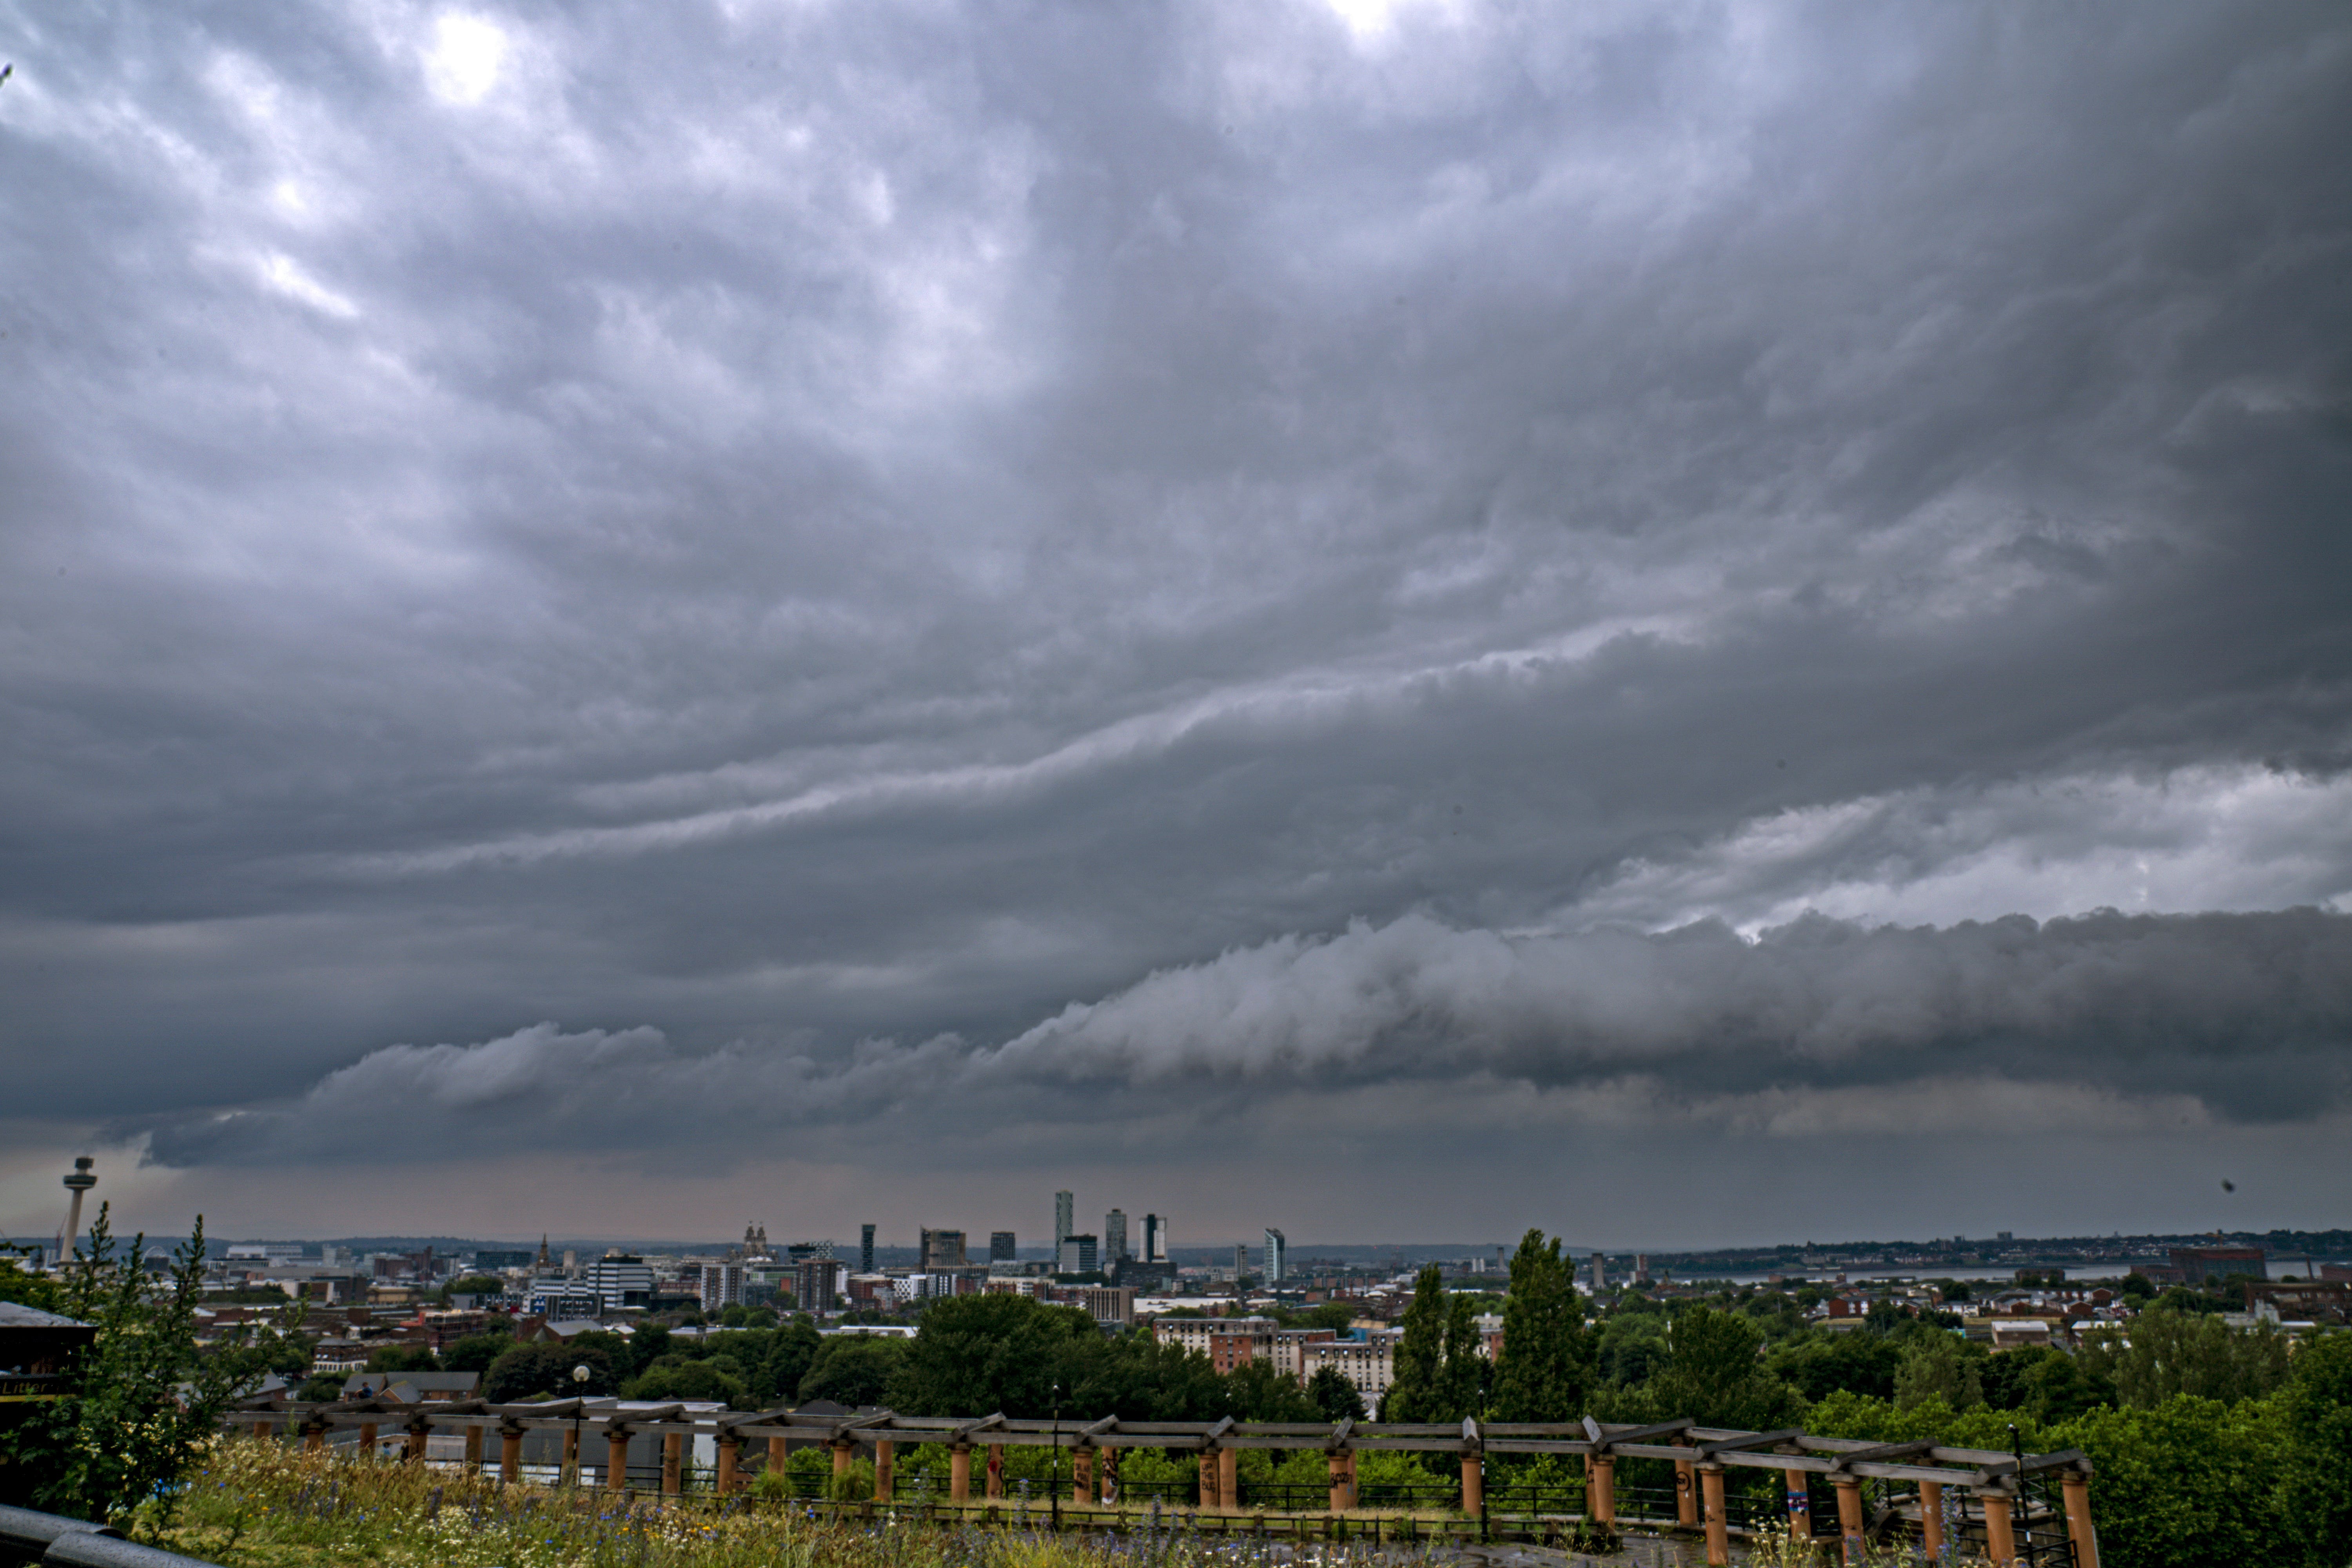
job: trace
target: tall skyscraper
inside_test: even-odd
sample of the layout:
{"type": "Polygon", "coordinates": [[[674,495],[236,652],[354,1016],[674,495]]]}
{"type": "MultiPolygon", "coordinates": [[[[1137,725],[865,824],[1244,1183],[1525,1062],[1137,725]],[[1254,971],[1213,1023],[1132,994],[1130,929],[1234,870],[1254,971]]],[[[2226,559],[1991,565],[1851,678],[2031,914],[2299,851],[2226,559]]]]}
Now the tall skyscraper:
{"type": "Polygon", "coordinates": [[[1129,1257],[1127,1217],[1123,1210],[1115,1208],[1107,1212],[1103,1235],[1103,1260],[1106,1268],[1129,1257]]]}
{"type": "Polygon", "coordinates": [[[990,1262],[1011,1262],[1015,1259],[1017,1251],[1015,1232],[1008,1230],[992,1231],[990,1238],[990,1262]]]}
{"type": "Polygon", "coordinates": [[[1168,1222],[1166,1217],[1154,1213],[1148,1213],[1143,1220],[1142,1260],[1148,1263],[1168,1263],[1168,1222]]]}
{"type": "Polygon", "coordinates": [[[1234,1278],[1238,1280],[1248,1273],[1248,1256],[1249,1250],[1245,1243],[1236,1243],[1234,1248],[1233,1258],[1234,1278]]]}
{"type": "Polygon", "coordinates": [[[965,1232],[958,1230],[923,1228],[920,1233],[919,1265],[923,1270],[966,1267],[967,1263],[965,1252],[965,1232]]]}
{"type": "Polygon", "coordinates": [[[1097,1248],[1097,1237],[1089,1234],[1066,1236],[1057,1242],[1055,1269],[1060,1274],[1081,1274],[1097,1272],[1100,1265],[1097,1248]]]}
{"type": "Polygon", "coordinates": [[[1286,1240],[1282,1230],[1267,1226],[1264,1232],[1264,1281],[1268,1287],[1279,1284],[1284,1279],[1286,1267],[1286,1240]]]}
{"type": "Polygon", "coordinates": [[[860,1273],[872,1274],[875,1270],[875,1243],[877,1226],[871,1222],[861,1225],[860,1273]]]}
{"type": "Polygon", "coordinates": [[[1057,1247],[1062,1238],[1075,1234],[1075,1205],[1074,1194],[1066,1189],[1055,1194],[1055,1221],[1054,1240],[1057,1247]]]}

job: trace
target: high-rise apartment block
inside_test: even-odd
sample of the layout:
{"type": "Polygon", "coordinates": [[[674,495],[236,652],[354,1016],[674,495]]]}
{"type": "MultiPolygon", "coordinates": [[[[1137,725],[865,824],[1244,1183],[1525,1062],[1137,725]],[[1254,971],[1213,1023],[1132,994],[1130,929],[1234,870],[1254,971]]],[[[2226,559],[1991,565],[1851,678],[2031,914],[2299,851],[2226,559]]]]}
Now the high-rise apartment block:
{"type": "Polygon", "coordinates": [[[875,1247],[877,1226],[871,1222],[861,1225],[860,1273],[872,1274],[875,1270],[875,1247]]]}
{"type": "Polygon", "coordinates": [[[1075,1234],[1075,1199],[1072,1191],[1063,1190],[1055,1194],[1055,1218],[1054,1239],[1057,1247],[1063,1238],[1075,1234]]]}
{"type": "Polygon", "coordinates": [[[991,1232],[990,1242],[990,1259],[992,1263],[1013,1261],[1017,1256],[1016,1233],[1008,1229],[991,1232]]]}
{"type": "Polygon", "coordinates": [[[1057,1246],[1055,1269],[1060,1274],[1081,1274],[1097,1272],[1099,1267],[1097,1237],[1090,1233],[1063,1237],[1057,1246]]]}
{"type": "Polygon", "coordinates": [[[1286,1239],[1281,1230],[1267,1226],[1264,1232],[1264,1283],[1270,1287],[1280,1283],[1285,1278],[1286,1267],[1286,1239]]]}
{"type": "Polygon", "coordinates": [[[1127,1215],[1121,1209],[1114,1208],[1107,1213],[1102,1238],[1104,1261],[1108,1266],[1129,1258],[1127,1215]]]}
{"type": "Polygon", "coordinates": [[[726,1261],[702,1264],[698,1271],[698,1289],[701,1309],[705,1313],[712,1313],[742,1302],[745,1276],[744,1267],[740,1262],[726,1261]]]}
{"type": "Polygon", "coordinates": [[[1248,1255],[1249,1251],[1246,1243],[1236,1243],[1233,1251],[1233,1268],[1234,1277],[1237,1280],[1247,1275],[1249,1267],[1248,1255]]]}
{"type": "Polygon", "coordinates": [[[1143,1219],[1141,1259],[1147,1263],[1168,1263],[1168,1222],[1166,1217],[1154,1213],[1148,1213],[1143,1219]]]}
{"type": "Polygon", "coordinates": [[[966,1233],[962,1231],[924,1228],[920,1234],[919,1266],[924,1271],[966,1267],[966,1233]]]}
{"type": "Polygon", "coordinates": [[[654,1269],[638,1256],[613,1251],[588,1266],[585,1281],[588,1289],[601,1300],[606,1311],[615,1311],[626,1307],[644,1308],[650,1305],[654,1284],[654,1269]]]}

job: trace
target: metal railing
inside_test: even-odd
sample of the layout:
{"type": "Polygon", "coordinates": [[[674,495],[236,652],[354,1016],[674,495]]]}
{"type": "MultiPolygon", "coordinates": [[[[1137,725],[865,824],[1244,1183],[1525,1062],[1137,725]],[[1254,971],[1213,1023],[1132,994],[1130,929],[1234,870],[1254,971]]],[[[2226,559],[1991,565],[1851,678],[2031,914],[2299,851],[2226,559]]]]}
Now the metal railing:
{"type": "Polygon", "coordinates": [[[11,1563],[40,1563],[46,1568],[212,1568],[201,1560],[130,1542],[119,1531],[104,1524],[10,1506],[0,1506],[0,1558],[11,1563]]]}

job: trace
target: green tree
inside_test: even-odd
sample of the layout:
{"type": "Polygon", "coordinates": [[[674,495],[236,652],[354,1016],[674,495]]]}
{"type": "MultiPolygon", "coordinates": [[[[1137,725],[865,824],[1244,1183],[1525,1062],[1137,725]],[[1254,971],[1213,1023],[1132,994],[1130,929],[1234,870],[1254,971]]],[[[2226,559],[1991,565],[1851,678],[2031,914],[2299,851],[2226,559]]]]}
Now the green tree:
{"type": "Polygon", "coordinates": [[[618,1381],[609,1346],[599,1343],[582,1343],[593,1337],[583,1333],[570,1342],[520,1343],[504,1352],[484,1373],[479,1386],[480,1396],[493,1404],[544,1396],[571,1399],[575,1394],[600,1398],[615,1393],[618,1381]],[[583,1364],[591,1370],[586,1383],[575,1383],[572,1369],[583,1364]]]}
{"type": "Polygon", "coordinates": [[[625,1396],[632,1399],[718,1401],[732,1405],[744,1395],[744,1382],[713,1360],[667,1357],[645,1370],[623,1387],[625,1396]]]}
{"type": "Polygon", "coordinates": [[[202,1217],[161,1279],[146,1269],[143,1235],[121,1252],[110,1232],[110,1205],[102,1204],[89,1239],[62,1272],[56,1310],[96,1328],[93,1342],[76,1355],[69,1369],[75,1391],[69,1397],[43,1404],[0,1436],[12,1482],[37,1508],[101,1521],[112,1521],[159,1494],[170,1508],[168,1485],[180,1478],[212,1437],[226,1405],[260,1379],[262,1368],[241,1354],[205,1357],[195,1342],[205,1256],[202,1217]]]}
{"type": "Polygon", "coordinates": [[[1414,1294],[1402,1319],[1402,1333],[1393,1353],[1391,1384],[1381,1403],[1381,1420],[1395,1424],[1445,1421],[1444,1374],[1444,1336],[1448,1315],[1441,1269],[1433,1264],[1419,1271],[1414,1294]]]}
{"type": "Polygon", "coordinates": [[[1483,1340],[1476,1322],[1480,1301],[1466,1292],[1449,1295],[1441,1376],[1443,1420],[1455,1421],[1483,1414],[1492,1395],[1493,1364],[1483,1352],[1483,1340]]]}
{"type": "Polygon", "coordinates": [[[1230,1391],[1230,1413],[1241,1420],[1272,1422],[1314,1422],[1321,1413],[1306,1389],[1293,1378],[1276,1369],[1269,1360],[1252,1360],[1237,1367],[1224,1378],[1230,1391]]]}
{"type": "Polygon", "coordinates": [[[2295,1358],[2292,1378],[2277,1397],[2291,1458],[2285,1511],[2297,1523],[2312,1563],[2352,1563],[2352,1332],[2338,1331],[2306,1344],[2295,1358]]]}
{"type": "Polygon", "coordinates": [[[449,1371],[484,1373],[503,1354],[515,1345],[510,1330],[503,1333],[487,1332],[466,1336],[454,1342],[446,1349],[441,1357],[444,1367],[449,1371]]]}
{"type": "Polygon", "coordinates": [[[850,1408],[884,1404],[894,1373],[907,1355],[909,1342],[901,1338],[840,1334],[826,1339],[798,1390],[801,1402],[825,1399],[850,1408]]]}
{"type": "Polygon", "coordinates": [[[1044,1305],[1030,1298],[1006,1294],[980,1294],[940,1299],[927,1308],[889,1392],[892,1408],[911,1415],[1042,1416],[1050,1414],[1056,1382],[1070,1391],[1076,1370],[1072,1346],[1102,1339],[1091,1318],[1077,1308],[1044,1305]]]}
{"type": "Polygon", "coordinates": [[[1895,1402],[1899,1408],[1909,1408],[1934,1398],[1954,1411],[1967,1411],[1985,1403],[1979,1375],[1971,1359],[1964,1354],[1960,1342],[1950,1334],[1940,1334],[1932,1339],[1916,1342],[1905,1350],[1895,1380],[1895,1402]]]}
{"type": "MultiPolygon", "coordinates": [[[[1494,1419],[1510,1422],[1560,1422],[1583,1415],[1596,1374],[1596,1347],[1586,1327],[1582,1300],[1573,1283],[1573,1263],[1562,1255],[1560,1241],[1532,1228],[1525,1234],[1510,1262],[1508,1294],[1504,1304],[1503,1342],[1495,1372],[1494,1419]]],[[[1656,1330],[1664,1325],[1654,1313],[1636,1311],[1612,1315],[1610,1322],[1649,1323],[1656,1330]]],[[[1633,1338],[1631,1328],[1618,1336],[1622,1342],[1633,1338]]]]}
{"type": "Polygon", "coordinates": [[[1335,1423],[1347,1418],[1363,1419],[1367,1413],[1361,1394],[1356,1384],[1336,1366],[1326,1363],[1307,1380],[1307,1394],[1323,1419],[1335,1423]]]}
{"type": "Polygon", "coordinates": [[[428,1347],[414,1344],[393,1344],[382,1347],[371,1352],[364,1370],[370,1373],[396,1373],[409,1372],[433,1372],[442,1370],[441,1362],[428,1347]]]}
{"type": "Polygon", "coordinates": [[[1763,1334],[1749,1318],[1715,1307],[1692,1306],[1673,1319],[1667,1332],[1668,1363],[1648,1385],[1649,1402],[1662,1416],[1693,1416],[1703,1426],[1765,1431],[1785,1424],[1800,1406],[1794,1391],[1767,1373],[1758,1359],[1763,1334]]]}
{"type": "Polygon", "coordinates": [[[2181,1393],[2229,1403],[2267,1394],[2286,1382],[2288,1367],[2287,1342],[2267,1325],[2251,1331],[2233,1330],[2214,1315],[2167,1309],[2160,1305],[2137,1314],[2126,1331],[2105,1331],[2088,1337],[2080,1355],[2084,1372],[2110,1381],[2121,1404],[2149,1409],[2181,1393]]]}
{"type": "Polygon", "coordinates": [[[1774,1349],[1765,1360],[1769,1373],[1793,1385],[1806,1401],[1817,1401],[1843,1389],[1882,1400],[1894,1398],[1895,1379],[1903,1360],[1904,1345],[1887,1337],[1855,1333],[1832,1333],[1813,1330],[1774,1349]]]}
{"type": "Polygon", "coordinates": [[[485,1275],[472,1275],[453,1279],[443,1288],[439,1294],[440,1302],[446,1307],[457,1295],[481,1296],[495,1296],[502,1294],[505,1289],[504,1282],[496,1277],[485,1275]]]}
{"type": "Polygon", "coordinates": [[[0,1300],[29,1306],[41,1310],[59,1313],[62,1310],[62,1288],[57,1280],[47,1276],[29,1272],[17,1264],[16,1258],[29,1253],[30,1249],[0,1245],[0,1300]]]}
{"type": "Polygon", "coordinates": [[[824,1341],[805,1317],[799,1317],[769,1335],[765,1351],[749,1381],[751,1401],[761,1409],[791,1403],[824,1341]]]}

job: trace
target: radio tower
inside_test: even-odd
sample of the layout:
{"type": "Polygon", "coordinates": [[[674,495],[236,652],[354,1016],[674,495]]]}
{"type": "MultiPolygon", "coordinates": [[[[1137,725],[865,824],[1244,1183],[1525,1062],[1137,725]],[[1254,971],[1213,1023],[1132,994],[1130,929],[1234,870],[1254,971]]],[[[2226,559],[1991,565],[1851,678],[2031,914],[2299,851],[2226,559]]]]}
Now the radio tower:
{"type": "Polygon", "coordinates": [[[89,1156],[76,1157],[74,1170],[62,1178],[63,1185],[71,1192],[68,1222],[59,1237],[58,1258],[61,1264],[70,1257],[80,1235],[80,1219],[84,1196],[98,1182],[93,1171],[94,1160],[89,1156]]]}

